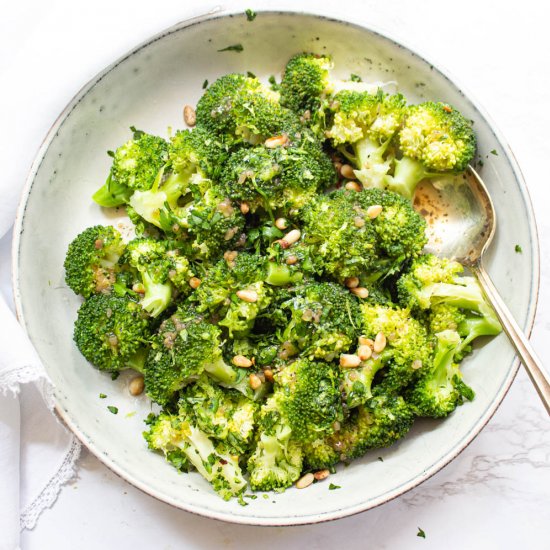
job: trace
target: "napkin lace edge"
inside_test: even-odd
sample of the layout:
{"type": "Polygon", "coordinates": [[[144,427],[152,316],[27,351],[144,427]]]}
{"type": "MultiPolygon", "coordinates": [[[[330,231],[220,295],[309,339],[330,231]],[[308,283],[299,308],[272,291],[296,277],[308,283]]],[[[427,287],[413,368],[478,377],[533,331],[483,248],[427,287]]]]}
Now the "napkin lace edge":
{"type": "Polygon", "coordinates": [[[0,393],[4,394],[11,393],[15,396],[19,394],[21,384],[35,383],[44,400],[49,410],[52,411],[54,407],[53,384],[43,369],[37,369],[37,365],[23,365],[23,366],[0,373],[0,393]]]}
{"type": "Polygon", "coordinates": [[[74,435],[71,445],[58,471],[49,481],[46,486],[36,499],[23,509],[20,514],[20,529],[32,530],[35,526],[41,514],[46,508],[50,508],[56,501],[63,486],[73,479],[77,473],[76,464],[81,452],[81,445],[74,435]]]}

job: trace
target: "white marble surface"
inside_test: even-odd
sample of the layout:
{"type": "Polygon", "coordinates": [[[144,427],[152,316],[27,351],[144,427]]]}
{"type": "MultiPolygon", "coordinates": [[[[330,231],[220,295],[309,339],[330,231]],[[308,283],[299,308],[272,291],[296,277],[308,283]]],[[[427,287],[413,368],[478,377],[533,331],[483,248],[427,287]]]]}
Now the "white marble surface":
{"type": "MultiPolygon", "coordinates": [[[[233,526],[186,514],[150,498],[115,476],[87,452],[83,452],[78,478],[63,490],[54,508],[45,512],[34,531],[22,534],[23,549],[168,548],[289,548],[448,549],[544,549],[550,547],[550,423],[525,374],[520,372],[506,400],[486,428],[456,460],[420,487],[383,506],[357,516],[322,525],[291,528],[261,528],[233,526]],[[426,540],[416,537],[418,526],[426,532],[426,540]]],[[[329,14],[355,13],[358,21],[381,27],[450,71],[480,100],[507,138],[525,174],[537,214],[541,240],[542,272],[539,308],[532,340],[545,364],[550,366],[550,351],[544,346],[550,336],[550,223],[547,212],[550,195],[546,166],[550,152],[550,73],[547,57],[550,50],[549,9],[543,1],[525,0],[521,3],[465,0],[451,5],[435,0],[414,3],[406,0],[364,1],[341,0],[334,5],[317,8],[329,14]]],[[[119,55],[154,32],[216,4],[212,3],[157,0],[153,5],[126,0],[86,2],[21,0],[3,7],[0,22],[0,114],[3,128],[0,147],[4,176],[17,181],[23,176],[47,128],[81,84],[119,55]]],[[[296,2],[231,2],[231,7],[294,6],[296,2]]],[[[302,0],[303,9],[314,9],[318,2],[302,0]]],[[[0,241],[0,253],[9,245],[0,241]]]]}

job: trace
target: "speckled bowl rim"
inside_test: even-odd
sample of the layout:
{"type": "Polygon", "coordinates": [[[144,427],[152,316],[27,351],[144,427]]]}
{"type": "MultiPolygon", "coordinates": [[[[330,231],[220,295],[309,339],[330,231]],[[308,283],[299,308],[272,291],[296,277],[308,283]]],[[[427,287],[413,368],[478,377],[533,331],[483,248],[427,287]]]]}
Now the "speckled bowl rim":
{"type": "MultiPolygon", "coordinates": [[[[106,466],[117,475],[152,497],[186,511],[217,520],[246,525],[269,526],[289,526],[319,523],[343,518],[374,508],[398,497],[421,484],[446,466],[471,443],[493,416],[510,388],[520,366],[520,360],[516,357],[495,398],[480,417],[474,428],[467,435],[457,442],[451,450],[437,460],[421,474],[388,492],[360,504],[327,512],[300,516],[268,518],[219,512],[200,506],[176,501],[134,478],[100,449],[81,432],[68,411],[63,408],[54,396],[55,411],[81,442],[106,466]]],[[[452,84],[477,111],[485,121],[502,148],[516,180],[526,208],[528,226],[533,239],[530,243],[533,261],[531,286],[525,327],[526,333],[531,334],[535,318],[540,284],[540,254],[538,233],[531,199],[521,170],[510,147],[487,113],[466,89],[450,76],[448,71],[429,61],[413,48],[393,38],[384,30],[334,17],[297,10],[257,10],[263,15],[291,17],[295,15],[312,17],[348,26],[374,34],[409,52],[418,59],[428,64],[441,76],[452,84]]],[[[51,142],[67,117],[94,86],[121,63],[144,48],[165,37],[201,23],[240,14],[242,10],[223,10],[215,8],[208,13],[184,20],[151,37],[122,56],[88,81],[76,94],[57,118],[44,139],[31,166],[21,197],[15,220],[12,247],[12,285],[17,316],[24,329],[28,332],[23,312],[19,284],[19,256],[21,235],[24,229],[24,217],[28,198],[32,190],[33,182],[51,142]]]]}

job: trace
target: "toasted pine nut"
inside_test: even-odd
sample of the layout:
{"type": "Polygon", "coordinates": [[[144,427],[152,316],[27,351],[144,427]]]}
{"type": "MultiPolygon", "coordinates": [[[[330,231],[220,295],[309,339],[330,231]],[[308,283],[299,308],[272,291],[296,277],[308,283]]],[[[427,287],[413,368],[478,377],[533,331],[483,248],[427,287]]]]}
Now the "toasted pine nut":
{"type": "Polygon", "coordinates": [[[269,138],[264,142],[264,146],[271,149],[282,146],[285,146],[288,142],[288,136],[284,134],[282,135],[276,136],[269,138]]]}
{"type": "Polygon", "coordinates": [[[352,276],[354,277],[349,277],[344,280],[346,287],[351,289],[354,288],[358,287],[359,283],[359,281],[358,277],[352,276]]]}
{"type": "Polygon", "coordinates": [[[94,243],[94,248],[98,250],[102,248],[104,244],[104,243],[102,239],[97,239],[94,243]]]}
{"type": "Polygon", "coordinates": [[[238,232],[239,228],[238,227],[234,227],[227,230],[224,236],[224,240],[227,241],[231,240],[236,234],[238,232]]]}
{"type": "Polygon", "coordinates": [[[421,368],[422,368],[423,364],[422,361],[417,359],[413,361],[411,367],[413,370],[417,370],[421,368]]]}
{"type": "Polygon", "coordinates": [[[293,265],[297,263],[298,259],[295,255],[291,255],[287,257],[285,261],[287,265],[293,265]]]}
{"type": "Polygon", "coordinates": [[[374,342],[372,339],[368,338],[365,336],[360,336],[358,340],[360,346],[361,345],[366,345],[370,347],[372,350],[374,343],[374,342]]]}
{"type": "Polygon", "coordinates": [[[260,378],[255,374],[250,374],[249,379],[249,383],[251,388],[254,390],[258,389],[262,384],[262,382],[260,378]]]}
{"type": "Polygon", "coordinates": [[[183,115],[185,123],[189,126],[195,126],[196,122],[196,113],[192,106],[188,105],[185,105],[183,111],[183,115]]]}
{"type": "Polygon", "coordinates": [[[200,279],[196,277],[192,277],[189,281],[189,286],[190,284],[191,288],[196,289],[200,286],[201,282],[201,280],[200,279]]]}
{"type": "Polygon", "coordinates": [[[272,369],[266,368],[263,372],[266,380],[270,381],[268,382],[273,382],[274,378],[272,369]]]}
{"type": "Polygon", "coordinates": [[[380,205],[371,205],[371,206],[367,208],[367,214],[370,219],[374,219],[379,216],[382,211],[382,206],[380,205]]]}
{"type": "Polygon", "coordinates": [[[233,250],[229,251],[226,251],[223,256],[227,263],[228,262],[233,262],[236,258],[238,256],[238,252],[233,250]]]}
{"type": "Polygon", "coordinates": [[[330,474],[330,472],[328,469],[324,469],[318,471],[313,474],[315,480],[319,481],[322,480],[326,479],[330,474]]]}
{"type": "Polygon", "coordinates": [[[384,349],[386,346],[387,341],[384,333],[380,331],[376,336],[374,342],[373,351],[377,353],[381,353],[384,349]]]}
{"type": "Polygon", "coordinates": [[[345,164],[341,166],[340,171],[341,176],[347,179],[351,180],[355,180],[356,178],[353,168],[349,164],[345,164]]]}
{"type": "Polygon", "coordinates": [[[238,367],[248,368],[252,366],[253,364],[252,360],[242,355],[237,355],[232,358],[232,360],[233,364],[238,367]]]}
{"type": "Polygon", "coordinates": [[[242,214],[246,214],[250,211],[250,207],[248,203],[243,201],[243,202],[240,203],[240,209],[242,214]]]}
{"type": "Polygon", "coordinates": [[[252,290],[240,290],[236,292],[237,297],[242,300],[246,302],[251,303],[257,302],[258,298],[258,294],[256,291],[252,290]]]}
{"type": "Polygon", "coordinates": [[[364,299],[368,297],[369,296],[369,292],[367,288],[363,287],[359,287],[355,288],[351,288],[350,291],[359,298],[364,299]]]}
{"type": "Polygon", "coordinates": [[[288,226],[288,221],[285,219],[287,218],[280,217],[275,220],[275,226],[280,230],[285,230],[288,226]]]}
{"type": "Polygon", "coordinates": [[[110,334],[107,339],[110,346],[115,347],[117,347],[119,343],[118,337],[114,334],[110,334]]]}
{"type": "Polygon", "coordinates": [[[349,181],[345,184],[344,188],[351,191],[355,191],[357,192],[361,191],[361,187],[360,184],[355,181],[349,181]]]}
{"type": "Polygon", "coordinates": [[[306,488],[312,484],[314,480],[314,474],[310,472],[306,474],[296,482],[296,488],[298,489],[302,489],[306,488]]]}
{"type": "Polygon", "coordinates": [[[364,218],[360,216],[356,216],[353,220],[356,227],[360,228],[364,226],[366,222],[365,222],[364,218]]]}
{"type": "Polygon", "coordinates": [[[143,392],[144,388],[144,377],[140,375],[135,377],[130,381],[129,386],[129,393],[134,396],[138,396],[139,395],[143,392]]]}
{"type": "Polygon", "coordinates": [[[294,344],[290,341],[285,341],[281,346],[281,350],[278,354],[278,358],[285,360],[297,354],[298,350],[294,344]]]}
{"type": "Polygon", "coordinates": [[[301,231],[297,229],[294,229],[289,232],[281,239],[287,246],[282,245],[283,248],[287,248],[298,241],[300,239],[301,235],[301,231]]]}
{"type": "Polygon", "coordinates": [[[357,350],[357,354],[361,361],[365,361],[369,359],[371,357],[372,353],[372,348],[367,345],[360,345],[357,350]]]}
{"type": "Polygon", "coordinates": [[[348,368],[352,368],[357,367],[361,363],[361,359],[357,355],[349,354],[342,354],[340,357],[340,366],[343,367],[348,368]]]}
{"type": "Polygon", "coordinates": [[[342,163],[338,161],[336,161],[333,163],[334,167],[339,174],[342,166],[342,163]]]}
{"type": "Polygon", "coordinates": [[[145,288],[143,284],[141,283],[136,283],[132,286],[132,290],[137,293],[140,294],[144,294],[145,292],[145,288]]]}

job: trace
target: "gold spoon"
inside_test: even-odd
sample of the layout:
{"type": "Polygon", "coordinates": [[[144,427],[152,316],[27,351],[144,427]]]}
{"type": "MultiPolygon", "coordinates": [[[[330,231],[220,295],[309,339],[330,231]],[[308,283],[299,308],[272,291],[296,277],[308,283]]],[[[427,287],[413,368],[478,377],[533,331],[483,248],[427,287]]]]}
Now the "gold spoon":
{"type": "Polygon", "coordinates": [[[548,413],[550,414],[550,376],[544,369],[525,335],[516,322],[498,292],[483,266],[482,259],[494,236],[496,228],[496,216],[493,204],[485,185],[473,167],[468,167],[464,177],[457,184],[441,185],[426,183],[419,186],[415,196],[415,208],[426,218],[428,242],[426,250],[439,256],[456,260],[468,268],[477,278],[487,298],[495,310],[504,330],[528,373],[548,413]]]}

